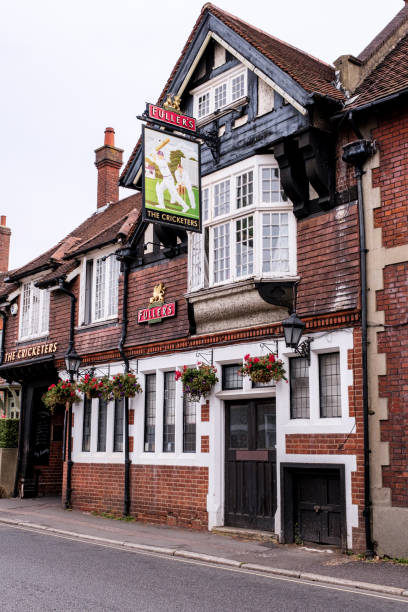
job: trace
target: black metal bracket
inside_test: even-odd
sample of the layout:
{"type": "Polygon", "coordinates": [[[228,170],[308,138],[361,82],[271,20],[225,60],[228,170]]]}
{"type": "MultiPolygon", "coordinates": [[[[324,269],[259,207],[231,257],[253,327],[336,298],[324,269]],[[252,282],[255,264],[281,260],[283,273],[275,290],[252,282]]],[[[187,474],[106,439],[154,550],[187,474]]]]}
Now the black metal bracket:
{"type": "Polygon", "coordinates": [[[297,354],[297,356],[307,359],[309,367],[310,365],[310,345],[312,341],[313,343],[313,339],[310,338],[306,338],[301,344],[297,346],[294,350],[297,354]]]}
{"type": "Polygon", "coordinates": [[[260,343],[260,346],[261,350],[264,348],[270,353],[274,355],[278,356],[278,340],[275,340],[275,351],[273,351],[270,347],[270,346],[263,342],[260,343]]]}
{"type": "Polygon", "coordinates": [[[197,352],[196,355],[197,359],[199,357],[207,363],[207,364],[212,366],[213,364],[213,349],[210,349],[212,350],[201,352],[197,352]],[[209,355],[210,357],[210,361],[209,361],[205,355],[209,355]]]}
{"type": "Polygon", "coordinates": [[[218,123],[216,120],[214,129],[204,132],[200,131],[196,133],[197,137],[203,141],[210,150],[212,155],[215,162],[218,163],[220,155],[220,138],[218,134],[218,123]]]}

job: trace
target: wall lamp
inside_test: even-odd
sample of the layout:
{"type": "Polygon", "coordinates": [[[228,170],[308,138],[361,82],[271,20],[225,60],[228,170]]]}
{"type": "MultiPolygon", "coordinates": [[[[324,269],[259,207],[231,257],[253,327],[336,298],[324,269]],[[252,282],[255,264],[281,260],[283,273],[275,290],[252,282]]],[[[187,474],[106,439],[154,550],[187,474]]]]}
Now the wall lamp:
{"type": "Polygon", "coordinates": [[[65,356],[65,360],[66,368],[71,380],[72,381],[75,374],[77,374],[82,360],[80,356],[76,353],[75,349],[71,349],[65,356]]]}
{"type": "Polygon", "coordinates": [[[300,345],[299,343],[305,328],[305,323],[293,312],[287,319],[282,322],[286,347],[293,348],[297,355],[307,359],[309,366],[310,364],[310,344],[313,340],[307,337],[300,345]]]}

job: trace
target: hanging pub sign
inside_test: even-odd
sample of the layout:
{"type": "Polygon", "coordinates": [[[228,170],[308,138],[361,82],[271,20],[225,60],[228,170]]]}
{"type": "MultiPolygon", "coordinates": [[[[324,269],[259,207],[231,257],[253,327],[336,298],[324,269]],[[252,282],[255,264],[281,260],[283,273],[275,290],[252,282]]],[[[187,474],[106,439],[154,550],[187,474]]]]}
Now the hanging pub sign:
{"type": "Polygon", "coordinates": [[[182,228],[189,231],[201,232],[200,164],[200,143],[160,129],[143,126],[143,218],[147,221],[182,228]]]}

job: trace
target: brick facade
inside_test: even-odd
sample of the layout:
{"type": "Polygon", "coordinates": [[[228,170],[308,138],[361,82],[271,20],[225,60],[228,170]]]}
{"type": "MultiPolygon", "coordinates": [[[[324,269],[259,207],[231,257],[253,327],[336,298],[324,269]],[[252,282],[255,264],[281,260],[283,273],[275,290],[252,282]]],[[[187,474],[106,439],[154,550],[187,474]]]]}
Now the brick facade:
{"type": "MultiPolygon", "coordinates": [[[[199,467],[132,465],[130,477],[131,483],[131,505],[130,514],[140,520],[149,522],[201,529],[207,529],[208,523],[206,504],[208,489],[208,468],[199,467]]],[[[74,463],[72,473],[72,501],[75,508],[85,511],[107,512],[121,515],[123,510],[123,491],[124,465],[116,464],[74,463]]]]}

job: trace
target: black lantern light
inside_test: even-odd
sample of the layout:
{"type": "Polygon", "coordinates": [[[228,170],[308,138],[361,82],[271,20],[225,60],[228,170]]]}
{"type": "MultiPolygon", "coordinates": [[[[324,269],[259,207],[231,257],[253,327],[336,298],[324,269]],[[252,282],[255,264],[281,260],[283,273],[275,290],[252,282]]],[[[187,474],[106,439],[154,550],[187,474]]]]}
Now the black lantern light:
{"type": "Polygon", "coordinates": [[[69,374],[71,379],[73,379],[73,376],[78,373],[79,368],[82,360],[80,356],[76,353],[75,349],[71,349],[65,356],[65,362],[67,371],[69,374]]]}
{"type": "Polygon", "coordinates": [[[285,343],[288,348],[293,348],[298,355],[307,359],[310,366],[310,344],[312,340],[309,338],[305,339],[299,346],[299,343],[305,328],[305,323],[293,312],[288,318],[282,322],[284,333],[285,343]]]}

